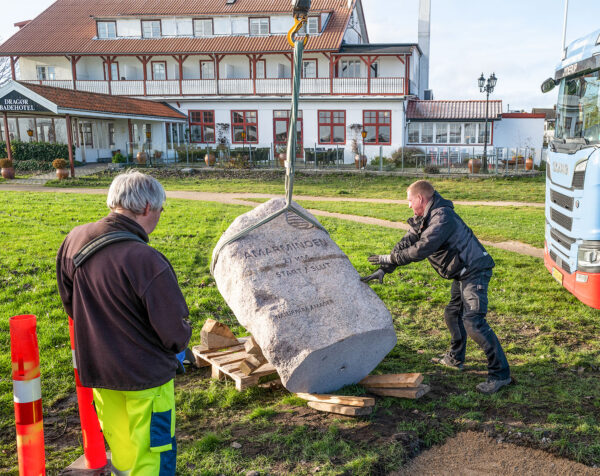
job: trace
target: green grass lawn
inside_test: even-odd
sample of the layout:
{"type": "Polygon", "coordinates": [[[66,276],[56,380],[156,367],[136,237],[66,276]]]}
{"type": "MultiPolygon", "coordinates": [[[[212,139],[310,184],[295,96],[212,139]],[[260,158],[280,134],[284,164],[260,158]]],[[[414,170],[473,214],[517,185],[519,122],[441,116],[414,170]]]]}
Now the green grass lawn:
{"type": "MultiPolygon", "coordinates": [[[[380,176],[373,174],[352,174],[348,173],[308,174],[297,171],[295,175],[294,194],[301,195],[405,199],[407,186],[419,178],[412,176],[380,176]]],[[[254,192],[284,194],[283,172],[272,172],[256,170],[250,171],[205,171],[193,176],[186,176],[170,170],[150,169],[149,171],[160,179],[167,190],[191,190],[209,192],[254,192]]],[[[526,177],[506,178],[437,178],[433,176],[428,177],[438,191],[454,200],[490,200],[540,202],[544,202],[545,179],[543,175],[526,177]]],[[[115,173],[105,173],[98,175],[82,177],[74,180],[52,181],[46,185],[53,186],[108,187],[115,173]]]]}
{"type": "MultiPolygon", "coordinates": [[[[511,207],[499,207],[468,205],[456,205],[455,210],[480,239],[497,242],[498,241],[517,240],[543,249],[545,216],[543,208],[511,207]]],[[[305,208],[316,209],[331,212],[371,217],[398,222],[404,222],[414,214],[406,205],[381,204],[373,203],[298,201],[300,205],[305,208]]]]}
{"type": "MultiPolygon", "coordinates": [[[[178,456],[178,474],[186,475],[243,474],[252,468],[274,474],[312,474],[318,466],[323,474],[387,474],[418,452],[467,427],[482,430],[514,442],[540,448],[591,465],[600,463],[600,312],[584,306],[556,284],[539,260],[492,248],[497,266],[490,285],[490,322],[504,346],[517,383],[490,397],[477,394],[473,387],[485,377],[485,357],[470,341],[464,373],[436,368],[429,360],[446,349],[450,340],[443,322],[443,309],[449,297],[450,282],[440,279],[427,262],[411,265],[386,278],[385,284],[372,286],[392,312],[399,342],[375,372],[422,372],[433,391],[418,401],[379,397],[373,416],[355,419],[317,413],[289,393],[255,388],[238,393],[230,382],[211,381],[203,370],[193,370],[176,380],[178,456]],[[231,446],[233,441],[243,445],[239,450],[231,446]]],[[[38,316],[48,474],[55,474],[82,453],[76,410],[67,320],[60,303],[55,282],[55,254],[66,233],[76,225],[104,217],[107,210],[102,196],[0,192],[5,205],[0,213],[0,281],[0,340],[2,351],[0,355],[0,473],[17,474],[8,327],[8,316],[32,312],[38,316]]],[[[151,244],[171,259],[189,306],[194,329],[192,345],[200,343],[200,327],[209,316],[230,325],[237,335],[245,334],[218,292],[209,271],[209,259],[215,243],[234,218],[249,208],[170,199],[157,230],[151,235],[151,244]]],[[[403,232],[333,219],[321,220],[361,274],[369,272],[368,254],[388,252],[403,232]]],[[[365,390],[357,386],[344,389],[344,393],[361,394],[365,390]]]]}

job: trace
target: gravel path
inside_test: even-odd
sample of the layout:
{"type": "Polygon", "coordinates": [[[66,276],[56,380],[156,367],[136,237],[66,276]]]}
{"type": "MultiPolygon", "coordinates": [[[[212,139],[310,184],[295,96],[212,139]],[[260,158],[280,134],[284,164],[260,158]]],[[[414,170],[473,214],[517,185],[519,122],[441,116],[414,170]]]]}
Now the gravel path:
{"type": "Polygon", "coordinates": [[[554,456],[543,451],[498,441],[478,432],[467,431],[447,440],[443,445],[437,446],[419,455],[400,471],[392,473],[388,476],[410,476],[414,475],[427,476],[450,476],[461,475],[470,476],[493,475],[537,476],[541,475],[600,476],[600,469],[592,468],[576,462],[554,456]]]}
{"type": "MultiPolygon", "coordinates": [[[[272,198],[281,196],[273,194],[245,193],[225,193],[182,191],[167,191],[167,197],[171,198],[214,202],[255,207],[257,203],[249,200],[259,198],[272,198]]],[[[397,222],[369,217],[330,212],[314,209],[308,209],[313,215],[336,218],[366,224],[396,229],[407,230],[409,226],[402,222],[397,222]]],[[[54,188],[37,185],[27,185],[10,183],[0,184],[0,191],[18,191],[91,194],[106,195],[107,189],[66,188],[54,188]]],[[[495,242],[481,240],[483,245],[515,252],[521,254],[543,259],[543,249],[515,241],[495,242]]],[[[372,199],[340,198],[305,196],[294,196],[294,200],[305,200],[309,201],[386,203],[404,205],[408,204],[406,200],[372,199]]],[[[542,204],[531,204],[520,202],[473,202],[455,201],[454,204],[497,206],[545,206],[542,204]]]]}

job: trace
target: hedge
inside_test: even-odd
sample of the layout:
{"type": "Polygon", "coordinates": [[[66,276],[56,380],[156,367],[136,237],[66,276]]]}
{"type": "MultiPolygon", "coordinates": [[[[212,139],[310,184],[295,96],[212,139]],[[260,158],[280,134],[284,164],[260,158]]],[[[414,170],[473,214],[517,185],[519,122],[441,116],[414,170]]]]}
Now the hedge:
{"type": "MultiPolygon", "coordinates": [[[[56,143],[11,141],[11,148],[15,169],[19,171],[52,171],[52,161],[57,158],[63,158],[67,160],[69,156],[68,149],[68,145],[56,143]]],[[[0,142],[0,156],[6,157],[6,142],[0,142]]]]}

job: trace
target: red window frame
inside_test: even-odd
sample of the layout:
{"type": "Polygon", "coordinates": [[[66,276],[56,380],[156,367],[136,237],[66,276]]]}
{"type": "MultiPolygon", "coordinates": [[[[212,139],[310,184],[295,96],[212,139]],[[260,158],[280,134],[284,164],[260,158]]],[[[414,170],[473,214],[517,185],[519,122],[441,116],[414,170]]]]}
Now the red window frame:
{"type": "Polygon", "coordinates": [[[259,140],[258,121],[258,110],[231,110],[231,132],[232,144],[258,144],[259,140]],[[243,130],[246,133],[245,140],[239,141],[235,141],[235,136],[234,129],[241,126],[243,130]],[[256,126],[256,140],[252,141],[248,140],[247,128],[249,125],[256,126]],[[234,118],[236,114],[242,115],[244,121],[240,122],[235,122],[234,118]],[[252,118],[252,114],[254,114],[254,121],[250,121],[248,117],[252,118]]]}
{"type": "Polygon", "coordinates": [[[165,61],[151,61],[151,73],[152,79],[153,81],[157,79],[154,78],[154,65],[157,64],[161,63],[164,64],[165,75],[165,79],[163,80],[168,80],[167,62],[165,61]]]}
{"type": "MultiPolygon", "coordinates": [[[[290,110],[273,110],[273,141],[276,146],[287,146],[287,135],[289,132],[289,120],[290,110]],[[276,124],[279,122],[284,123],[286,132],[286,139],[282,141],[277,141],[276,128],[276,124]],[[282,113],[280,112],[286,113],[287,117],[276,117],[276,113],[282,113]]],[[[299,134],[296,150],[297,157],[302,157],[303,153],[303,137],[304,127],[303,122],[302,111],[298,111],[298,115],[297,122],[300,125],[299,134]]]]}
{"type": "MultiPolygon", "coordinates": [[[[112,69],[112,65],[115,64],[117,65],[117,78],[112,77],[112,81],[116,81],[120,80],[120,73],[119,64],[117,61],[113,61],[115,62],[110,63],[112,69]]],[[[108,66],[107,68],[108,63],[107,62],[103,62],[103,66],[104,80],[108,80],[108,76],[107,74],[108,66]]]]}
{"type": "Polygon", "coordinates": [[[391,145],[392,139],[392,114],[391,110],[363,110],[363,130],[367,127],[375,127],[375,141],[368,141],[365,139],[365,145],[391,145]],[[390,133],[388,142],[380,142],[379,137],[379,127],[389,127],[390,133]],[[389,117],[384,117],[387,112],[389,117]],[[373,113],[374,115],[374,122],[373,119],[373,113]]]}
{"type": "Polygon", "coordinates": [[[190,133],[190,142],[197,143],[215,143],[216,141],[215,114],[215,110],[188,110],[188,118],[190,133]],[[201,133],[201,140],[199,141],[192,140],[192,133],[191,135],[192,126],[199,126],[201,133]],[[212,126],[213,130],[213,140],[207,142],[205,135],[205,126],[212,126]],[[212,121],[205,117],[206,112],[212,115],[212,121]]]}
{"type": "Polygon", "coordinates": [[[346,144],[346,110],[317,110],[318,118],[318,144],[346,144]],[[342,126],[344,131],[344,142],[338,142],[334,141],[334,136],[333,132],[334,126],[342,126]],[[321,127],[327,127],[328,125],[330,128],[330,135],[331,141],[329,142],[321,141],[321,137],[320,133],[321,127]],[[336,122],[335,115],[340,113],[343,114],[343,122],[336,122]],[[322,118],[322,114],[326,113],[330,113],[330,117],[329,121],[323,120],[326,118],[322,118]]]}

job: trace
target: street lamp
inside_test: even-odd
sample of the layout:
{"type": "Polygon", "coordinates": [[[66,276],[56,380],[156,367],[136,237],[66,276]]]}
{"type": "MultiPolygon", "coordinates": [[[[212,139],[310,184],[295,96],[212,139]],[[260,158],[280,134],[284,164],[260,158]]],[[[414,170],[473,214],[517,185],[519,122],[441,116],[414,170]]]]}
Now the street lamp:
{"type": "Polygon", "coordinates": [[[32,129],[28,129],[27,132],[28,135],[30,139],[30,143],[33,139],[32,139],[34,131],[32,129]]]}
{"type": "Polygon", "coordinates": [[[363,161],[364,159],[364,166],[366,166],[366,162],[365,145],[365,140],[367,135],[367,131],[363,128],[362,132],[361,130],[361,134],[363,141],[363,156],[361,159],[361,166],[363,161]]]}
{"type": "Polygon", "coordinates": [[[242,131],[241,134],[243,142],[243,154],[245,154],[245,144],[246,132],[244,131],[242,131]]]}
{"type": "Polygon", "coordinates": [[[487,173],[488,171],[487,153],[488,133],[488,126],[489,104],[489,96],[496,86],[497,80],[495,73],[492,73],[490,77],[486,79],[482,73],[478,80],[478,84],[481,93],[486,92],[486,108],[485,123],[484,144],[483,161],[482,163],[483,173],[487,173]]]}

